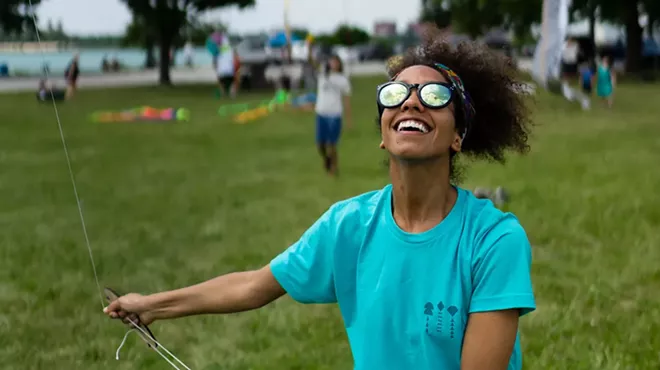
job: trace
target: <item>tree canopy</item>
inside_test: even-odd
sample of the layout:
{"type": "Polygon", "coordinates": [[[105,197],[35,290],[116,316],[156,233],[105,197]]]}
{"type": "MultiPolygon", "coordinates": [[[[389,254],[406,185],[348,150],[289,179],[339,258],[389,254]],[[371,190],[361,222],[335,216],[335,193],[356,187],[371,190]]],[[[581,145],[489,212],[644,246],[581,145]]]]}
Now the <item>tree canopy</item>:
{"type": "Polygon", "coordinates": [[[640,14],[646,14],[648,18],[648,31],[652,30],[655,26],[660,18],[660,1],[656,0],[640,0],[634,1],[612,0],[573,0],[571,8],[571,14],[573,19],[590,19],[591,37],[593,41],[593,28],[596,20],[604,20],[619,25],[624,26],[625,30],[626,56],[626,70],[629,72],[638,72],[641,68],[643,29],[639,22],[640,14]]]}
{"type": "MultiPolygon", "coordinates": [[[[31,32],[34,28],[32,14],[29,8],[29,0],[0,0],[0,29],[6,33],[16,33],[31,32]]],[[[35,6],[39,4],[41,0],[32,0],[32,4],[35,6]]]]}
{"type": "MultiPolygon", "coordinates": [[[[523,39],[530,33],[532,25],[539,24],[541,20],[543,0],[421,0],[422,6],[421,21],[431,21],[441,28],[451,25],[454,31],[476,37],[481,36],[490,29],[500,27],[513,30],[517,37],[523,39]]],[[[588,19],[590,23],[590,37],[593,42],[595,24],[597,20],[607,21],[625,27],[626,40],[627,70],[631,72],[639,71],[642,49],[643,30],[639,23],[640,15],[645,14],[648,18],[647,30],[650,32],[660,21],[660,0],[635,0],[631,1],[617,0],[572,0],[570,14],[572,21],[588,19]]]]}
{"type": "Polygon", "coordinates": [[[135,18],[135,22],[142,22],[147,33],[153,34],[160,48],[159,66],[160,70],[160,84],[171,85],[170,72],[170,52],[183,27],[187,24],[189,17],[211,9],[233,6],[244,8],[254,5],[255,0],[122,0],[133,13],[135,18]]]}
{"type": "Polygon", "coordinates": [[[364,30],[359,27],[343,24],[338,26],[336,30],[331,34],[319,35],[316,37],[317,43],[327,45],[339,45],[350,46],[363,44],[370,41],[370,35],[364,30]]]}
{"type": "Polygon", "coordinates": [[[422,13],[419,20],[432,22],[441,28],[451,25],[457,32],[464,33],[473,37],[478,37],[495,27],[511,28],[519,37],[528,34],[532,24],[540,22],[542,9],[542,0],[422,0],[422,13]]]}

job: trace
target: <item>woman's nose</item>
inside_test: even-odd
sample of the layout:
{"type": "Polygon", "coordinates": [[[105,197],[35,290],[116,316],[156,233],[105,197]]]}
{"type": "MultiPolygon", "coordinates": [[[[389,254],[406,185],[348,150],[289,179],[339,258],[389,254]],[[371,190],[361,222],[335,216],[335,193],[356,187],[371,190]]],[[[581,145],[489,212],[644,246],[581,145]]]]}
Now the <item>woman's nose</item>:
{"type": "Polygon", "coordinates": [[[411,92],[410,96],[404,102],[401,107],[402,110],[405,111],[412,109],[415,109],[420,112],[424,110],[424,107],[419,100],[419,99],[416,88],[414,88],[411,92]]]}

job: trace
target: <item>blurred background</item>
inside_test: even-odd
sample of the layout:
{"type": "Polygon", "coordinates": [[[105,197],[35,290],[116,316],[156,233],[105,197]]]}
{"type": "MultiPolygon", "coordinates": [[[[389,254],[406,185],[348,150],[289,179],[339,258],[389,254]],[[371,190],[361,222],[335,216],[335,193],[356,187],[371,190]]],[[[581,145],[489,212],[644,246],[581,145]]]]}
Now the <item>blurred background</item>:
{"type": "MultiPolygon", "coordinates": [[[[509,155],[505,165],[461,159],[465,175],[459,186],[486,194],[508,194],[494,203],[516,215],[527,232],[533,251],[532,275],[538,310],[520,320],[525,369],[616,370],[660,370],[660,172],[657,167],[660,156],[660,0],[31,0],[0,0],[0,364],[0,369],[164,369],[168,365],[135,337],[129,335],[118,362],[114,356],[126,328],[102,315],[57,124],[63,127],[100,282],[122,292],[149,293],[193,284],[221,274],[261,267],[291,244],[334,202],[385,186],[389,181],[376,120],[375,87],[384,82],[386,59],[420,43],[426,29],[434,27],[452,44],[471,39],[505,56],[518,66],[534,124],[527,155],[509,155]],[[351,85],[352,128],[342,131],[338,154],[341,177],[327,177],[315,145],[314,82],[331,54],[339,56],[351,85]],[[292,96],[311,103],[312,110],[297,109],[292,96]],[[217,69],[224,57],[228,61],[229,80],[217,69]],[[608,92],[596,90],[610,83],[608,92]]],[[[193,369],[215,370],[276,369],[352,369],[353,362],[340,312],[336,305],[301,305],[286,296],[263,309],[232,315],[215,315],[156,323],[151,329],[159,340],[193,369]]]]}
{"type": "MultiPolygon", "coordinates": [[[[84,74],[98,74],[106,72],[150,70],[160,65],[163,57],[159,50],[166,49],[169,68],[202,67],[211,65],[212,57],[205,46],[209,34],[218,31],[227,32],[241,59],[248,63],[258,63],[281,58],[282,54],[275,43],[278,33],[292,32],[292,59],[305,59],[307,55],[305,39],[309,34],[314,36],[313,55],[322,57],[336,52],[349,64],[383,60],[417,43],[424,27],[430,23],[444,30],[450,40],[476,39],[517,59],[525,61],[531,59],[540,35],[542,4],[540,0],[481,1],[477,0],[422,0],[409,2],[404,5],[389,0],[383,1],[369,0],[324,2],[319,0],[266,1],[215,1],[196,6],[194,1],[174,15],[167,9],[162,10],[163,14],[145,14],[139,5],[128,6],[133,2],[90,0],[33,0],[46,58],[46,65],[39,54],[32,20],[25,8],[26,1],[6,0],[1,7],[0,48],[0,75],[12,77],[41,75],[45,66],[59,76],[66,67],[74,51],[81,52],[80,67],[84,74]],[[285,11],[289,18],[287,31],[284,22],[285,11]],[[173,21],[157,21],[174,16],[173,21]],[[104,61],[113,68],[103,68],[104,61]]],[[[658,68],[658,35],[660,4],[654,0],[627,2],[616,0],[574,0],[570,6],[567,34],[580,42],[580,58],[586,60],[598,55],[611,54],[617,69],[635,73],[658,68]]]]}

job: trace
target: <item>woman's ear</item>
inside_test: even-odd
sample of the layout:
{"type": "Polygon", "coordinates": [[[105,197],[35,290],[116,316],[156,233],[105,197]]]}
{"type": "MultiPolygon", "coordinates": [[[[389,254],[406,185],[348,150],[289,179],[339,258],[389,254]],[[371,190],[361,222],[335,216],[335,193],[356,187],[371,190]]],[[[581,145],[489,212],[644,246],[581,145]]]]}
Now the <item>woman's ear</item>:
{"type": "Polygon", "coordinates": [[[462,136],[457,133],[455,133],[455,137],[451,145],[452,150],[456,151],[454,152],[459,152],[461,151],[462,143],[462,136]]]}

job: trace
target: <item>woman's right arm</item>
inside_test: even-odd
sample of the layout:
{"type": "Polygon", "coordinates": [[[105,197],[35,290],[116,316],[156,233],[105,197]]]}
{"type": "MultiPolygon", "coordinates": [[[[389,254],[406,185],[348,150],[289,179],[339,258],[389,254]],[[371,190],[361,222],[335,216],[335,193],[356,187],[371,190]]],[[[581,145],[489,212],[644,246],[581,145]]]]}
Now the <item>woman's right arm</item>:
{"type": "Polygon", "coordinates": [[[201,314],[215,314],[232,313],[251,310],[264,306],[285,294],[285,290],[278,283],[270,269],[270,264],[258,270],[226,274],[189,287],[143,296],[135,294],[125,295],[114,301],[104,310],[112,318],[124,318],[132,314],[138,315],[143,323],[147,325],[156,320],[170,319],[201,314]]]}

